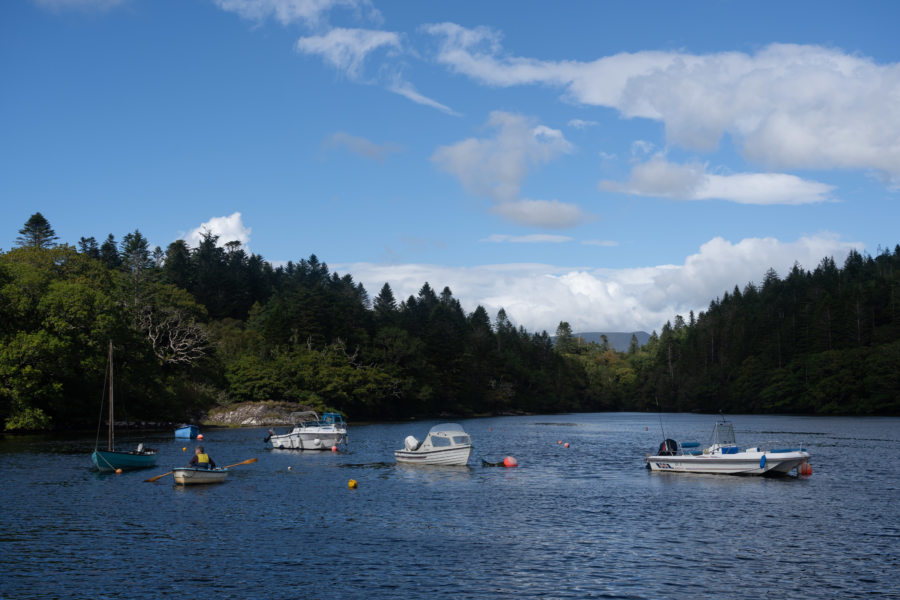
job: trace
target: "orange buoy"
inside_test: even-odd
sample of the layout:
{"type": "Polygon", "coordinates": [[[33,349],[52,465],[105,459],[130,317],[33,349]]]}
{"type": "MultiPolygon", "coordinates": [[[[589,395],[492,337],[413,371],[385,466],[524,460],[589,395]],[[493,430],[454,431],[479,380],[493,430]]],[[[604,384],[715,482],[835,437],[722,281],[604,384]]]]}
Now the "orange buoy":
{"type": "Polygon", "coordinates": [[[116,474],[121,474],[123,472],[121,468],[117,468],[115,471],[116,474]]]}
{"type": "Polygon", "coordinates": [[[565,448],[569,448],[570,446],[570,444],[569,443],[565,443],[564,446],[565,448]]]}
{"type": "Polygon", "coordinates": [[[563,443],[562,440],[558,440],[558,444],[561,445],[563,443]]]}
{"type": "Polygon", "coordinates": [[[808,463],[802,463],[800,466],[800,474],[803,475],[807,476],[812,474],[812,466],[808,463]]]}
{"type": "Polygon", "coordinates": [[[337,452],[338,450],[338,449],[336,445],[333,445],[331,449],[332,452],[337,452]]]}
{"type": "Polygon", "coordinates": [[[519,466],[518,465],[517,461],[514,457],[510,456],[508,456],[504,458],[503,463],[504,467],[510,468],[519,466]]]}
{"type": "Polygon", "coordinates": [[[203,439],[203,434],[198,434],[196,439],[201,440],[203,439]]]}
{"type": "Polygon", "coordinates": [[[355,489],[359,486],[358,485],[357,481],[353,479],[350,479],[348,483],[348,488],[351,489],[355,489]]]}
{"type": "Polygon", "coordinates": [[[186,447],[183,447],[182,450],[184,452],[186,451],[186,447]]]}

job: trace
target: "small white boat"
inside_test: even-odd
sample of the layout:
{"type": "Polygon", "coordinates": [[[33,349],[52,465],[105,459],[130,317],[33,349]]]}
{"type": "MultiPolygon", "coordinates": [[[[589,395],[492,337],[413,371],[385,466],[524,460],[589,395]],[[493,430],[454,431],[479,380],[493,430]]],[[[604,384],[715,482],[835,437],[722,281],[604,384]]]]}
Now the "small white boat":
{"type": "Polygon", "coordinates": [[[320,417],[314,410],[290,413],[293,428],[289,433],[277,434],[270,429],[265,440],[277,449],[320,450],[330,450],[336,446],[346,445],[348,441],[347,432],[347,426],[341,415],[336,413],[325,413],[320,417]]]}
{"type": "Polygon", "coordinates": [[[808,462],[811,455],[802,447],[770,447],[758,446],[741,449],[735,442],[733,425],[724,419],[715,424],[709,446],[701,450],[699,442],[691,442],[679,443],[671,439],[664,440],[656,453],[646,457],[647,468],[653,471],[663,471],[689,473],[744,475],[784,475],[808,462]]]}
{"type": "Polygon", "coordinates": [[[462,466],[466,465],[473,448],[470,437],[459,424],[451,423],[444,423],[431,428],[425,440],[420,443],[414,436],[407,436],[403,449],[394,452],[397,463],[437,465],[453,465],[462,466]]]}
{"type": "Polygon", "coordinates": [[[173,476],[176,484],[181,485],[207,484],[223,482],[227,478],[228,468],[218,468],[212,469],[192,467],[173,468],[173,476]]]}

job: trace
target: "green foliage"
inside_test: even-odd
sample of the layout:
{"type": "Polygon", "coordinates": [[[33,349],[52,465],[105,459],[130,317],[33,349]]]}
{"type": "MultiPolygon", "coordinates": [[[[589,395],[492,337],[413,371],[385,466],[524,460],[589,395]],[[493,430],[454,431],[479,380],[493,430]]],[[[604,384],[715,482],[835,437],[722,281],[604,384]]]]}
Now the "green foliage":
{"type": "Polygon", "coordinates": [[[482,306],[467,315],[447,286],[438,295],[427,281],[415,296],[398,303],[387,283],[373,301],[352,276],[333,273],[315,256],[276,269],[232,240],[223,246],[208,232],[194,249],[181,240],[154,252],[137,229],[116,243],[112,233],[99,248],[93,238],[82,238],[78,248],[50,244],[46,236],[0,255],[0,418],[7,430],[94,426],[103,385],[107,340],[115,340],[117,361],[117,415],[121,397],[128,418],[175,422],[228,402],[274,400],[339,410],[354,419],[529,412],[615,410],[685,410],[843,414],[900,414],[900,246],[873,258],[851,253],[842,269],[827,258],[811,273],[795,266],[783,280],[770,268],[760,285],[735,286],[698,315],[676,316],[641,348],[634,337],[627,352],[615,352],[608,342],[585,344],[561,320],[555,348],[546,332],[532,333],[514,326],[501,308],[493,322],[482,306]]]}

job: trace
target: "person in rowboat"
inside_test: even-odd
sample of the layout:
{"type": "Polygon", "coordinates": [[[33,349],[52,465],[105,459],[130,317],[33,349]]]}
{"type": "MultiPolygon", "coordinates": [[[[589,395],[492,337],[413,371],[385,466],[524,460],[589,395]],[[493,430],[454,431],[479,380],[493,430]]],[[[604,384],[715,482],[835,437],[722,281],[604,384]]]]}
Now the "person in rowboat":
{"type": "Polygon", "coordinates": [[[196,446],[195,453],[188,466],[193,467],[209,469],[213,469],[216,468],[215,462],[209,455],[205,453],[203,446],[196,446]]]}

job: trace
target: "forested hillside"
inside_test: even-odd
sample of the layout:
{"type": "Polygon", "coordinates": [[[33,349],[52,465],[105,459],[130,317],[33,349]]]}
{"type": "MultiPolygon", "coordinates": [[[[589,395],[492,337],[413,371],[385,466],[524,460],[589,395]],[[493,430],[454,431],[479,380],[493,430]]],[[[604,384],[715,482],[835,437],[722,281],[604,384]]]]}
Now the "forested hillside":
{"type": "Polygon", "coordinates": [[[725,294],[700,315],[676,316],[642,347],[635,338],[626,352],[618,352],[606,343],[581,343],[563,319],[554,345],[546,332],[534,333],[513,326],[502,309],[492,318],[481,306],[467,314],[446,286],[438,293],[425,281],[417,295],[398,300],[386,283],[374,298],[348,274],[333,273],[315,255],[277,268],[233,241],[220,248],[217,237],[207,233],[195,249],[180,241],[153,250],[138,229],[117,239],[80,238],[77,247],[58,243],[49,222],[38,212],[22,228],[14,249],[0,253],[0,415],[7,430],[95,427],[104,381],[107,340],[113,339],[117,358],[117,406],[123,419],[168,422],[198,417],[211,407],[243,401],[279,400],[342,411],[352,419],[389,419],[441,414],[470,415],[521,411],[690,410],[840,414],[900,414],[900,246],[873,257],[852,253],[841,269],[828,257],[811,273],[796,267],[783,279],[770,270],[760,286],[749,285],[725,294]]]}

